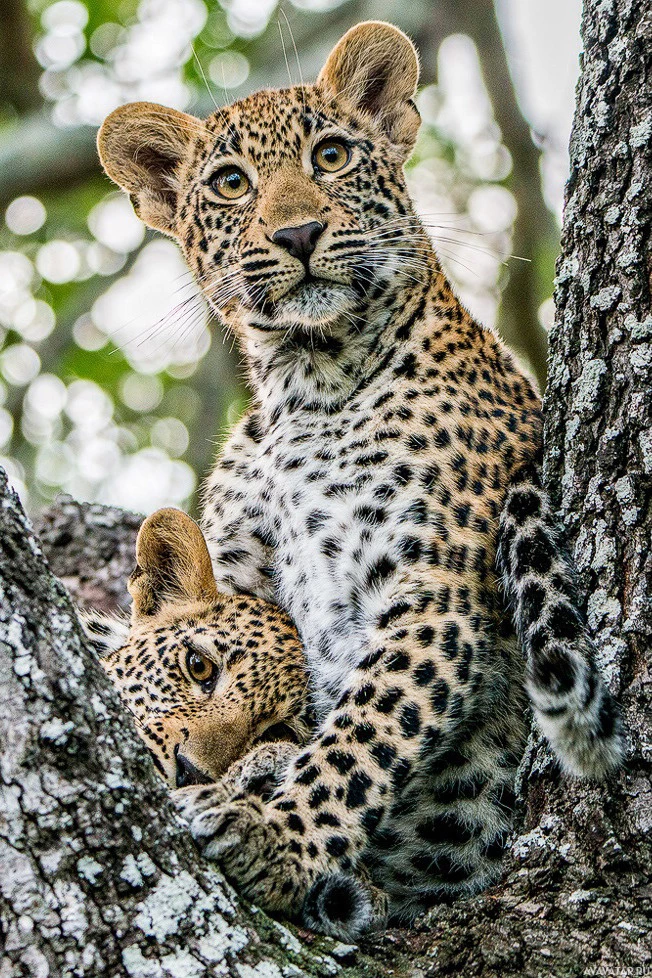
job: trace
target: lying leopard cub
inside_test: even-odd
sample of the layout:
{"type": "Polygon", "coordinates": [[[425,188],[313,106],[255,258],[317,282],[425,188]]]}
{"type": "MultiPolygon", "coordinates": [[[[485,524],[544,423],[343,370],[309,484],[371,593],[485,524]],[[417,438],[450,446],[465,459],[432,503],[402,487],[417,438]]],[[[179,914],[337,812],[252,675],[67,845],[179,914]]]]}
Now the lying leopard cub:
{"type": "MultiPolygon", "coordinates": [[[[133,717],[160,773],[174,791],[175,800],[199,839],[211,834],[212,808],[253,795],[269,801],[314,726],[305,657],[294,626],[282,609],[258,598],[218,593],[206,543],[198,525],[180,510],[162,508],[143,522],[136,543],[136,568],[128,584],[133,601],[131,621],[93,612],[82,613],[83,623],[104,668],[133,717]]],[[[438,868],[447,867],[447,881],[440,885],[439,895],[470,892],[495,880],[510,829],[515,769],[525,740],[525,690],[514,683],[506,699],[506,707],[472,734],[463,754],[451,750],[441,772],[423,771],[437,798],[436,812],[420,828],[422,841],[436,845],[438,868]],[[455,879],[454,860],[464,858],[466,870],[455,879]]],[[[395,809],[393,830],[377,834],[376,847],[354,874],[333,873],[304,908],[303,918],[312,928],[338,935],[348,933],[352,918],[360,931],[379,924],[405,900],[410,905],[412,881],[402,869],[408,857],[432,862],[432,856],[404,843],[399,834],[410,809],[407,804],[405,817],[395,809]],[[370,882],[385,861],[393,866],[392,900],[370,882]]],[[[366,729],[359,727],[346,737],[351,748],[366,742],[366,729]]],[[[509,670],[516,674],[520,654],[513,641],[504,645],[514,660],[509,670]]],[[[336,777],[331,788],[336,796],[342,789],[336,777]]],[[[400,744],[385,746],[389,759],[400,744]]],[[[346,795],[353,802],[351,786],[346,795]]]]}
{"type": "Polygon", "coordinates": [[[107,673],[132,714],[161,774],[173,789],[219,780],[226,801],[243,788],[264,795],[284,772],[298,745],[306,741],[311,728],[305,658],[295,629],[284,611],[259,598],[219,594],[204,538],[197,524],[181,511],[163,508],[145,520],[139,532],[136,550],[137,567],[128,584],[133,600],[131,623],[89,613],[81,616],[107,673]]]}

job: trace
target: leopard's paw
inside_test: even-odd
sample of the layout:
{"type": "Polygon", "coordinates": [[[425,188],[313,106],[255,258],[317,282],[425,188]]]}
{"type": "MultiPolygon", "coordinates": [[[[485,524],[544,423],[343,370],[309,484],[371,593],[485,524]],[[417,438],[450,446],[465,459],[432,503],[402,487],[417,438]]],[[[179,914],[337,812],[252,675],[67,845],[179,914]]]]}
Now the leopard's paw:
{"type": "Polygon", "coordinates": [[[291,850],[292,840],[288,839],[282,825],[269,812],[259,798],[248,796],[201,812],[190,822],[190,831],[201,851],[208,858],[219,862],[226,876],[243,895],[263,908],[292,916],[298,915],[306,895],[315,878],[317,870],[302,862],[298,854],[291,850]]]}
{"type": "Polygon", "coordinates": [[[292,760],[297,755],[297,748],[295,744],[285,741],[261,743],[254,748],[234,766],[235,775],[239,788],[246,793],[257,795],[264,800],[268,800],[275,792],[283,779],[292,760]]]}
{"type": "Polygon", "coordinates": [[[232,800],[234,794],[233,787],[229,784],[222,781],[214,783],[195,785],[173,790],[171,793],[172,799],[181,817],[190,824],[198,815],[207,810],[215,808],[232,800]]]}
{"type": "Polygon", "coordinates": [[[240,800],[233,801],[203,810],[190,822],[190,831],[197,844],[207,858],[217,860],[234,847],[250,851],[253,859],[259,846],[265,842],[267,831],[264,821],[263,804],[252,795],[240,800]]]}
{"type": "Polygon", "coordinates": [[[256,795],[264,799],[269,798],[277,789],[291,761],[296,754],[296,745],[288,742],[273,742],[258,745],[233,764],[217,782],[189,786],[171,791],[173,800],[183,818],[190,823],[196,816],[207,810],[250,795],[256,795]]]}

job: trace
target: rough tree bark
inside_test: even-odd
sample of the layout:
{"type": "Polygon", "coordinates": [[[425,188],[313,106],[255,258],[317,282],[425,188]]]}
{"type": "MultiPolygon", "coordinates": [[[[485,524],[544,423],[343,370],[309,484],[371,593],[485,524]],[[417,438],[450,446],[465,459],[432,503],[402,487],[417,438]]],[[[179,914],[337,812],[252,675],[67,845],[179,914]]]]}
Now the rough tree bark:
{"type": "MultiPolygon", "coordinates": [[[[0,941],[4,944],[0,978],[28,975],[234,976],[268,978],[305,974],[428,976],[652,975],[652,760],[650,642],[652,419],[652,311],[650,299],[650,234],[652,220],[652,15],[646,0],[586,0],[583,30],[585,52],[572,145],[572,173],[568,189],[546,405],[546,480],[567,522],[571,542],[587,587],[589,619],[603,664],[622,702],[632,742],[626,769],[604,786],[562,780],[545,747],[533,736],[522,770],[521,823],[501,885],[472,899],[434,909],[413,931],[393,931],[365,942],[365,954],[337,947],[291,933],[239,902],[217,873],[198,862],[134,733],[79,635],[65,593],[45,567],[15,498],[0,490],[0,743],[0,941]]],[[[69,503],[40,524],[55,568],[79,594],[98,598],[88,570],[100,562],[110,604],[120,592],[113,576],[126,573],[135,523],[131,516],[69,503]]]]}
{"type": "Polygon", "coordinates": [[[522,772],[525,795],[522,831],[513,848],[510,869],[502,885],[470,902],[434,911],[424,925],[429,931],[424,943],[437,946],[437,966],[429,974],[501,975],[652,975],[652,749],[651,676],[652,494],[652,308],[650,291],[652,210],[652,11],[646,0],[585,0],[583,27],[584,54],[571,146],[571,176],[568,184],[556,298],[557,316],[552,336],[546,399],[546,481],[566,521],[574,553],[586,585],[588,619],[606,672],[622,703],[631,738],[631,752],[624,772],[603,786],[562,781],[544,746],[533,739],[522,772]]]}

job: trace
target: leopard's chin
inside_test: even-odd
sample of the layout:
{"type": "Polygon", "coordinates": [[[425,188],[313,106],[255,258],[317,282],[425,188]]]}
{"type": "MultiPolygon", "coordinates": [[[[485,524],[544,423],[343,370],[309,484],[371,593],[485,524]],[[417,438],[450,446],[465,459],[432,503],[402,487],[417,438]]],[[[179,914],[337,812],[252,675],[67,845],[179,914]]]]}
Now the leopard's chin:
{"type": "Polygon", "coordinates": [[[323,328],[351,315],[359,299],[353,287],[342,283],[313,278],[303,281],[291,289],[288,293],[275,303],[274,318],[276,326],[299,326],[306,329],[313,327],[323,328]]]}

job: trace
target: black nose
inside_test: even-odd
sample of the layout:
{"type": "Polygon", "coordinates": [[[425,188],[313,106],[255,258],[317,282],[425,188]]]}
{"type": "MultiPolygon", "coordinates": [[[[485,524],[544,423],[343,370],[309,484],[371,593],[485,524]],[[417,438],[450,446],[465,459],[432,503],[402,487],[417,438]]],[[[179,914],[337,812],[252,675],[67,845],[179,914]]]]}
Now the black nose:
{"type": "Polygon", "coordinates": [[[210,779],[199,769],[180,753],[177,745],[175,749],[176,769],[176,786],[179,788],[191,785],[210,783],[210,779]]]}
{"type": "Polygon", "coordinates": [[[326,226],[322,223],[315,221],[296,227],[281,228],[272,235],[272,241],[287,250],[290,255],[299,259],[303,262],[311,255],[315,248],[318,239],[326,226]]]}

